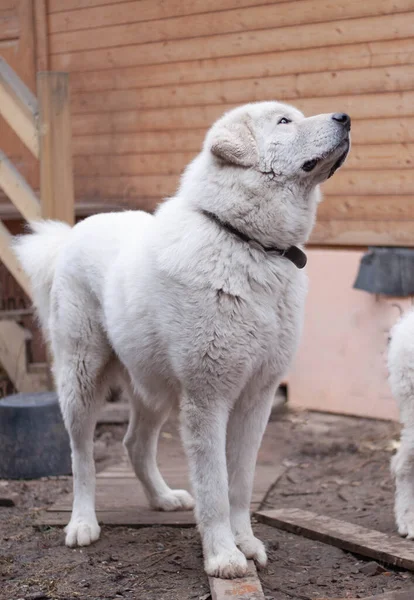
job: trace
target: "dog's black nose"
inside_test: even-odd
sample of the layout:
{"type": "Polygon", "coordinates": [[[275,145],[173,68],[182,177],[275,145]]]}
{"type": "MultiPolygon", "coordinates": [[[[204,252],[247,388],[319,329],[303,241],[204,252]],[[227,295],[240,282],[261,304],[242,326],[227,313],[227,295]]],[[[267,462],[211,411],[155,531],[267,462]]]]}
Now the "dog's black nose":
{"type": "Polygon", "coordinates": [[[345,113],[335,113],[332,115],[332,119],[342,124],[349,131],[351,127],[351,119],[349,115],[345,113]]]}

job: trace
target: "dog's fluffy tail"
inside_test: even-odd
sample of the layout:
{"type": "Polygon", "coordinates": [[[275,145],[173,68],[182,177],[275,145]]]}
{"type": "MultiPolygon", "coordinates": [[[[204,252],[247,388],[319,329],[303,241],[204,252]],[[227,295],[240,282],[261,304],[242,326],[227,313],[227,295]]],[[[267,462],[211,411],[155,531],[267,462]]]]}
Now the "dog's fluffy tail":
{"type": "Polygon", "coordinates": [[[66,243],[72,228],[64,222],[45,220],[30,223],[30,234],[16,236],[13,241],[13,249],[30,281],[32,293],[32,300],[45,335],[48,336],[48,325],[50,310],[50,295],[55,272],[56,261],[62,248],[66,243]]]}

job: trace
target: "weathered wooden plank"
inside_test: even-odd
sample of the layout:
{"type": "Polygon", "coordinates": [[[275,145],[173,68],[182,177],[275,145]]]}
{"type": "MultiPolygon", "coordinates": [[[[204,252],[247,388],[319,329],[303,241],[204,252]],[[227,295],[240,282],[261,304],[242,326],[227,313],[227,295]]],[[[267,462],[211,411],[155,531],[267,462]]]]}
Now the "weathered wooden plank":
{"type": "Polygon", "coordinates": [[[76,176],[86,176],[90,177],[104,174],[108,176],[141,175],[161,174],[170,175],[181,173],[183,169],[195,156],[196,152],[174,152],[176,153],[150,154],[103,155],[77,156],[74,157],[74,171],[76,176]]]}
{"type": "MultiPolygon", "coordinates": [[[[81,126],[89,121],[96,124],[97,119],[107,119],[109,124],[115,129],[119,128],[125,131],[134,131],[141,130],[152,131],[185,130],[199,129],[204,131],[225,112],[238,105],[224,104],[163,108],[165,109],[143,109],[139,112],[135,109],[123,112],[111,111],[95,114],[80,114],[74,118],[76,128],[79,137],[81,126]]],[[[378,122],[382,119],[394,119],[414,116],[414,92],[410,91],[378,94],[360,94],[337,97],[299,98],[292,100],[293,104],[308,116],[324,112],[334,112],[338,106],[352,116],[353,122],[353,134],[358,135],[356,121],[372,119],[378,122]]],[[[367,130],[371,132],[372,139],[376,139],[385,142],[383,134],[372,129],[367,126],[367,130]]],[[[140,152],[138,147],[134,152],[140,152]]],[[[366,140],[367,144],[373,141],[366,140]]],[[[288,98],[283,99],[289,103],[288,98]]]]}
{"type": "MultiPolygon", "coordinates": [[[[107,526],[147,527],[154,525],[162,525],[172,527],[190,527],[195,525],[195,521],[192,512],[168,512],[154,511],[140,507],[136,507],[114,511],[97,511],[97,517],[99,522],[107,526]]],[[[39,515],[39,517],[36,521],[37,526],[47,525],[50,526],[66,526],[69,520],[70,515],[69,511],[48,511],[39,515]]]]}
{"type": "Polygon", "coordinates": [[[256,568],[253,561],[248,561],[248,573],[243,577],[231,580],[209,577],[209,584],[211,592],[211,596],[212,600],[226,600],[230,597],[234,600],[264,600],[264,596],[261,584],[257,574],[256,568]]]}
{"type": "Polygon", "coordinates": [[[281,529],[335,546],[347,551],[372,558],[393,566],[414,570],[414,546],[411,541],[402,539],[397,536],[393,536],[336,519],[295,508],[286,508],[267,511],[259,511],[255,516],[261,522],[281,529]]]}
{"type": "Polygon", "coordinates": [[[49,46],[47,20],[47,11],[46,0],[34,0],[34,21],[36,42],[36,71],[47,71],[49,67],[49,46]]]}
{"type": "MultiPolygon", "coordinates": [[[[277,28],[278,34],[281,28],[289,26],[300,26],[312,23],[328,23],[345,19],[400,13],[413,10],[414,6],[411,0],[401,0],[397,3],[386,0],[367,0],[363,3],[357,0],[349,0],[345,3],[339,3],[335,0],[327,0],[322,4],[316,0],[297,0],[293,11],[287,2],[226,10],[206,12],[199,14],[166,18],[162,15],[160,20],[152,20],[150,28],[146,22],[136,22],[132,19],[125,23],[104,25],[104,30],[93,22],[88,29],[78,28],[74,31],[50,33],[50,48],[52,55],[101,48],[105,48],[191,38],[232,33],[277,28]]],[[[85,15],[80,15],[79,25],[85,26],[85,15]]]]}
{"type": "Polygon", "coordinates": [[[310,240],[310,245],[323,246],[344,246],[363,247],[371,245],[374,246],[401,246],[414,247],[414,219],[409,220],[407,219],[403,221],[374,221],[370,220],[362,221],[352,221],[352,225],[346,220],[317,221],[310,240]]]}
{"type": "Polygon", "coordinates": [[[71,134],[69,84],[69,77],[67,73],[40,72],[37,77],[37,86],[39,102],[40,160],[40,180],[42,217],[50,219],[57,219],[72,224],[74,223],[74,202],[71,134]]]}
{"type": "MultiPolygon", "coordinates": [[[[191,152],[161,152],[145,154],[107,155],[74,156],[74,171],[77,176],[85,176],[89,177],[102,175],[115,177],[133,175],[167,175],[180,174],[195,156],[197,151],[191,152]]],[[[364,171],[413,169],[414,160],[414,143],[402,144],[378,144],[358,146],[354,144],[346,163],[346,168],[350,171],[364,171]]],[[[414,135],[414,122],[412,131],[414,135]]],[[[363,172],[359,176],[364,177],[363,172]]]]}
{"type": "Polygon", "coordinates": [[[250,6],[285,2],[285,0],[169,0],[165,2],[158,0],[140,0],[139,5],[136,1],[117,0],[113,2],[108,0],[82,0],[50,0],[50,28],[51,32],[87,29],[91,27],[106,27],[115,24],[155,20],[155,19],[176,17],[182,15],[213,12],[246,6],[250,6]],[[61,15],[55,14],[58,8],[66,13],[61,15]],[[110,4],[104,8],[104,4],[110,4]],[[94,6],[99,4],[99,8],[94,6]]]}
{"type": "MultiPolygon", "coordinates": [[[[243,85],[237,80],[210,82],[207,87],[204,83],[123,90],[114,90],[98,95],[95,91],[79,92],[74,96],[72,104],[74,113],[131,110],[129,109],[169,108],[175,106],[192,106],[211,105],[221,103],[235,104],[274,99],[277,92],[278,98],[293,101],[298,98],[316,98],[322,96],[339,96],[352,94],[379,93],[405,91],[412,91],[414,84],[414,65],[395,66],[347,70],[335,72],[316,73],[270,77],[259,77],[243,80],[243,85]]],[[[336,104],[340,103],[340,98],[336,98],[336,104]]]]}
{"type": "Polygon", "coordinates": [[[335,177],[328,180],[323,186],[324,193],[327,195],[365,196],[374,195],[378,196],[405,195],[411,196],[413,203],[414,183],[414,171],[408,169],[404,170],[382,171],[375,170],[373,171],[366,170],[363,174],[359,171],[353,172],[346,168],[336,173],[335,177]]]}
{"type": "Polygon", "coordinates": [[[38,109],[37,101],[35,97],[29,89],[10,67],[4,59],[0,56],[0,113],[10,126],[13,129],[35,157],[39,157],[39,150],[37,129],[36,125],[38,109]]]}
{"type": "Polygon", "coordinates": [[[40,203],[37,196],[24,178],[0,149],[0,186],[26,220],[34,220],[40,218],[40,203]]]}
{"type": "MultiPolygon", "coordinates": [[[[402,591],[396,591],[386,592],[386,593],[368,597],[360,598],[360,600],[412,600],[414,597],[414,588],[408,590],[402,591]]],[[[331,598],[326,597],[322,598],[317,599],[319,600],[359,600],[356,598],[331,598]]]]}
{"type": "MultiPolygon", "coordinates": [[[[327,181],[322,188],[326,196],[337,196],[356,197],[353,206],[358,207],[361,212],[355,215],[356,220],[362,215],[370,212],[363,209],[366,205],[365,200],[358,201],[357,197],[378,196],[408,196],[406,203],[401,200],[391,213],[392,207],[386,209],[393,219],[397,220],[402,207],[406,217],[414,187],[414,172],[409,169],[389,171],[350,171],[345,169],[335,175],[335,179],[327,181]]],[[[120,197],[131,198],[148,197],[163,198],[174,193],[178,186],[179,178],[178,174],[166,175],[154,175],[108,176],[76,177],[76,193],[84,196],[105,193],[108,198],[120,197]]],[[[336,218],[350,217],[346,204],[347,198],[342,202],[343,206],[342,214],[334,214],[336,218]]],[[[375,211],[379,213],[383,212],[388,202],[382,202],[382,209],[375,211]]],[[[375,204],[375,198],[371,201],[375,204]]],[[[373,220],[378,217],[372,216],[373,220]]]]}
{"type": "MultiPolygon", "coordinates": [[[[395,591],[387,592],[384,594],[377,595],[368,597],[361,600],[412,600],[414,597],[414,587],[413,589],[402,591],[395,591]]],[[[356,600],[358,599],[353,599],[356,600]]]]}
{"type": "Polygon", "coordinates": [[[0,220],[0,259],[29,297],[31,294],[31,290],[29,281],[12,249],[12,237],[9,231],[0,220]]]}
{"type": "Polygon", "coordinates": [[[2,41],[18,39],[20,34],[20,25],[18,17],[15,6],[7,7],[2,6],[0,16],[0,38],[2,41]]]}
{"type": "Polygon", "coordinates": [[[328,54],[324,48],[308,49],[306,53],[308,60],[304,61],[302,50],[256,54],[247,56],[227,57],[201,60],[189,60],[175,64],[173,69],[170,64],[144,65],[112,69],[99,70],[92,72],[71,72],[71,91],[98,91],[118,89],[131,89],[191,83],[254,78],[328,71],[332,73],[348,69],[412,64],[414,51],[414,39],[409,39],[356,44],[333,47],[328,54]]]}
{"type": "MultiPolygon", "coordinates": [[[[378,195],[365,196],[355,195],[344,196],[334,195],[326,195],[323,202],[318,206],[318,219],[323,221],[340,220],[347,220],[351,228],[353,221],[373,220],[384,221],[402,221],[413,218],[414,212],[414,195],[399,196],[397,195],[382,196],[378,195]]],[[[370,177],[374,178],[377,173],[380,179],[381,172],[360,172],[362,181],[370,177]]]]}
{"type": "Polygon", "coordinates": [[[125,0],[48,0],[48,12],[50,13],[63,12],[69,15],[71,11],[88,7],[97,7],[103,6],[109,4],[119,4],[125,2],[125,0]]]}
{"type": "Polygon", "coordinates": [[[52,55],[52,70],[91,71],[104,68],[119,68],[141,64],[155,64],[182,61],[190,57],[194,60],[237,55],[241,54],[241,48],[244,55],[268,52],[336,46],[346,44],[408,38],[414,34],[414,22],[408,13],[402,13],[343,20],[338,20],[327,23],[314,23],[305,25],[284,27],[277,30],[277,36],[274,29],[240,32],[220,35],[142,44],[138,46],[125,46],[52,55]]]}
{"type": "MultiPolygon", "coordinates": [[[[79,135],[73,139],[73,152],[75,156],[92,156],[132,154],[136,155],[141,154],[195,153],[200,151],[207,129],[207,128],[183,129],[179,128],[161,131],[140,131],[79,135]]],[[[386,133],[393,130],[394,124],[394,142],[410,143],[414,141],[413,135],[414,129],[414,119],[401,119],[384,120],[383,126],[386,134],[378,126],[382,120],[373,119],[371,123],[358,121],[353,124],[352,137],[353,143],[356,147],[361,146],[359,156],[363,158],[365,150],[362,146],[385,144],[389,149],[389,154],[393,154],[397,149],[392,147],[392,139],[387,139],[386,133]]],[[[340,103],[330,105],[330,113],[332,108],[340,103]]],[[[221,110],[216,112],[220,115],[225,111],[221,110]]],[[[355,153],[352,147],[350,157],[355,153]]],[[[207,126],[211,126],[213,120],[207,126]]]]}
{"type": "MultiPolygon", "coordinates": [[[[151,131],[151,139],[157,139],[157,132],[161,131],[164,136],[169,131],[171,136],[181,136],[184,144],[186,140],[186,135],[185,131],[192,130],[191,112],[195,109],[189,108],[189,122],[181,122],[179,129],[172,113],[171,119],[167,122],[164,110],[159,111],[161,117],[160,122],[148,120],[147,111],[136,111],[78,114],[73,118],[73,132],[75,136],[83,136],[126,133],[130,134],[151,131]]],[[[371,144],[385,144],[390,150],[391,144],[402,143],[414,143],[414,118],[409,116],[392,118],[370,119],[356,119],[354,114],[353,118],[352,137],[353,146],[351,158],[355,151],[355,146],[371,144]]],[[[211,124],[206,122],[203,127],[194,127],[195,131],[199,130],[200,136],[204,135],[211,124]]],[[[169,150],[162,141],[157,151],[167,153],[169,150]]],[[[389,156],[394,156],[395,148],[388,152],[389,156]]],[[[341,103],[341,100],[336,100],[336,105],[341,103]]],[[[141,147],[136,150],[137,154],[141,151],[141,147]]]]}
{"type": "MultiPolygon", "coordinates": [[[[1,364],[8,374],[15,387],[19,392],[26,393],[32,393],[48,390],[48,381],[47,372],[44,368],[33,372],[28,368],[27,357],[25,349],[27,341],[31,337],[28,331],[13,320],[0,320],[0,356],[1,364]]],[[[9,269],[9,265],[5,262],[6,265],[9,269]]],[[[2,261],[3,256],[0,254],[2,261]]]]}

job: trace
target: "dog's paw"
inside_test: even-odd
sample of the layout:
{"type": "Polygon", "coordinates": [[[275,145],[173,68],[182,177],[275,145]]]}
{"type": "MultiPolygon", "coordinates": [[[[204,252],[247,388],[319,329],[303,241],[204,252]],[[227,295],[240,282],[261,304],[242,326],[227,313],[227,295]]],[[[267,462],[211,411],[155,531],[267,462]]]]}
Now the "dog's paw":
{"type": "Polygon", "coordinates": [[[396,522],[399,535],[408,539],[413,540],[414,538],[414,512],[410,510],[402,512],[396,514],[396,522]]]}
{"type": "Polygon", "coordinates": [[[194,499],[192,497],[186,490],[170,490],[170,493],[151,499],[151,505],[153,509],[164,511],[169,511],[192,510],[195,505],[194,499]]]}
{"type": "Polygon", "coordinates": [[[236,543],[247,559],[253,559],[256,563],[258,567],[263,568],[267,565],[267,556],[264,544],[257,538],[252,535],[248,535],[242,536],[243,535],[236,537],[236,543]]]}
{"type": "Polygon", "coordinates": [[[247,561],[245,555],[235,547],[233,550],[224,550],[217,554],[205,559],[205,570],[208,575],[212,577],[231,579],[244,576],[247,572],[247,561]]]}
{"type": "Polygon", "coordinates": [[[81,517],[72,517],[69,523],[65,528],[66,537],[65,540],[65,544],[69,547],[86,546],[98,540],[100,535],[100,527],[95,516],[88,519],[81,517]]]}

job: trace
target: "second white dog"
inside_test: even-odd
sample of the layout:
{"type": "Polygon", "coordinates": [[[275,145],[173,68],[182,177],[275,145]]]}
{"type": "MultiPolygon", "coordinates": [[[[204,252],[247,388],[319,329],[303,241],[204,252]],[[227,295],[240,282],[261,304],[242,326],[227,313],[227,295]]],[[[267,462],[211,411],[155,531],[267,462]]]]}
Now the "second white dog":
{"type": "Polygon", "coordinates": [[[340,168],[349,150],[350,118],[342,112],[305,118],[297,109],[274,101],[243,106],[225,115],[209,131],[202,151],[186,170],[176,196],[163,203],[154,216],[137,211],[94,216],[71,228],[57,222],[34,223],[32,235],[20,237],[15,250],[32,282],[34,302],[53,351],[55,376],[63,415],[71,440],[74,481],[73,513],[65,532],[67,546],[87,545],[98,539],[100,532],[94,505],[95,477],[93,457],[93,436],[98,413],[112,384],[121,382],[131,398],[131,420],[125,442],[134,469],[153,508],[164,510],[191,509],[194,501],[186,491],[169,489],[156,466],[156,451],[159,432],[173,405],[180,405],[182,435],[188,459],[207,574],[232,578],[246,573],[248,557],[262,566],[267,562],[264,546],[252,533],[249,511],[256,457],[278,384],[292,361],[300,336],[306,290],[305,257],[299,246],[306,242],[314,223],[319,194],[318,185],[340,168]]]}
{"type": "Polygon", "coordinates": [[[391,333],[391,338],[388,355],[389,380],[393,394],[398,402],[402,427],[400,446],[391,463],[392,471],[395,478],[396,489],[395,496],[395,518],[399,534],[414,540],[414,310],[405,314],[394,327],[391,333]]]}

